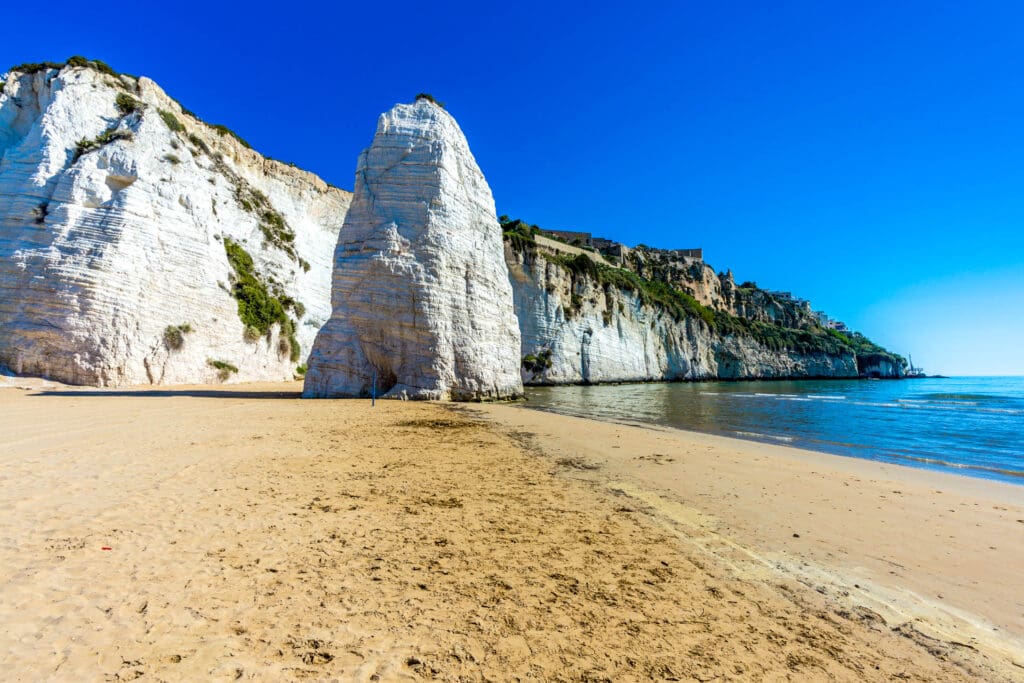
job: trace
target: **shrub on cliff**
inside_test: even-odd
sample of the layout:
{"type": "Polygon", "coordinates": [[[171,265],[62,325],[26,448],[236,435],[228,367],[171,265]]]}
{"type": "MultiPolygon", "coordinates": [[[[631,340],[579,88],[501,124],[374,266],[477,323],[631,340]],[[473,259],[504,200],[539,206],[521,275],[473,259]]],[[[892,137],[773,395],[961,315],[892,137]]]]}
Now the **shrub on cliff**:
{"type": "Polygon", "coordinates": [[[225,237],[224,246],[228,260],[235,274],[232,292],[238,303],[238,312],[240,320],[246,325],[248,339],[248,330],[256,330],[260,336],[269,334],[271,328],[275,323],[279,325],[282,339],[287,339],[288,347],[278,347],[283,355],[288,354],[293,361],[298,359],[301,351],[295,333],[295,325],[286,312],[286,307],[279,298],[272,294],[256,273],[252,257],[241,245],[225,237]]]}
{"type": "Polygon", "coordinates": [[[426,100],[438,106],[443,109],[445,109],[445,104],[441,102],[436,99],[430,94],[421,92],[416,95],[415,101],[426,100]]]}
{"type": "Polygon", "coordinates": [[[120,113],[124,116],[126,116],[135,112],[141,111],[144,105],[139,101],[125,93],[119,93],[116,97],[115,104],[120,113]]]}
{"type": "Polygon", "coordinates": [[[51,69],[62,69],[66,65],[64,64],[52,62],[41,62],[39,63],[24,63],[10,67],[9,71],[19,72],[25,74],[30,75],[51,69]]]}
{"type": "Polygon", "coordinates": [[[69,66],[92,68],[102,73],[113,76],[119,76],[120,74],[108,65],[100,60],[91,60],[81,56],[72,56],[67,60],[66,65],[69,66]]]}
{"type": "Polygon", "coordinates": [[[519,252],[529,251],[532,252],[536,250],[536,243],[535,236],[539,231],[539,227],[527,225],[524,221],[517,219],[511,219],[506,215],[499,216],[499,223],[502,229],[503,235],[503,239],[510,244],[514,251],[519,252]]]}
{"type": "Polygon", "coordinates": [[[534,374],[538,374],[552,367],[552,362],[551,357],[552,353],[552,349],[547,349],[535,355],[530,353],[522,358],[522,367],[527,371],[534,374]]]}
{"type": "Polygon", "coordinates": [[[132,140],[134,136],[131,131],[125,130],[119,130],[115,128],[110,128],[91,139],[84,138],[78,141],[75,148],[72,161],[77,161],[81,156],[85,154],[117,140],[132,140]]]}
{"type": "Polygon", "coordinates": [[[238,372],[238,368],[232,364],[228,362],[220,360],[208,359],[207,364],[218,371],[218,378],[222,381],[226,380],[230,375],[238,372]]]}
{"type": "Polygon", "coordinates": [[[188,134],[188,139],[198,150],[208,155],[210,154],[210,150],[207,144],[200,138],[194,134],[188,134]]]}
{"type": "Polygon", "coordinates": [[[247,149],[252,149],[250,144],[235,132],[226,126],[218,124],[208,124],[222,136],[230,136],[232,137],[247,149]]]}
{"type": "Polygon", "coordinates": [[[185,128],[173,113],[167,110],[160,109],[159,114],[162,119],[170,130],[173,132],[183,132],[185,128]]]}
{"type": "Polygon", "coordinates": [[[66,66],[77,67],[91,68],[105,74],[117,77],[122,74],[120,74],[105,63],[99,60],[91,60],[81,56],[76,55],[69,58],[63,63],[49,62],[49,61],[37,63],[26,63],[13,66],[8,71],[15,71],[31,75],[45,70],[54,69],[60,70],[66,66]]]}
{"type": "Polygon", "coordinates": [[[178,350],[184,346],[184,335],[192,332],[192,328],[190,324],[186,323],[178,326],[169,326],[164,330],[163,338],[165,345],[169,350],[178,350]]]}

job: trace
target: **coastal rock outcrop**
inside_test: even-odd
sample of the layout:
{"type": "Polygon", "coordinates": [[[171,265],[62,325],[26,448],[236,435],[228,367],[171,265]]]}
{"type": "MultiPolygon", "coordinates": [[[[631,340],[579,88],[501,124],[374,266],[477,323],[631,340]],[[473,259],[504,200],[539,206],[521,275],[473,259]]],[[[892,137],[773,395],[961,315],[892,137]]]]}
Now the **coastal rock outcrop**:
{"type": "Polygon", "coordinates": [[[305,382],[304,397],[367,396],[375,389],[383,397],[425,399],[483,400],[521,396],[520,337],[503,250],[502,237],[491,192],[457,123],[443,108],[424,96],[411,105],[399,104],[380,117],[372,145],[359,156],[354,197],[336,246],[332,295],[333,314],[316,338],[305,382]]]}
{"type": "Polygon", "coordinates": [[[867,354],[858,354],[856,359],[859,373],[861,377],[880,379],[891,379],[902,378],[904,375],[904,367],[887,354],[869,353],[867,354]]]}
{"type": "Polygon", "coordinates": [[[583,271],[576,271],[535,251],[508,246],[506,252],[522,336],[522,374],[526,384],[593,383],[635,381],[858,377],[858,368],[854,352],[842,349],[833,353],[770,348],[751,336],[723,333],[697,315],[682,314],[668,306],[647,300],[637,290],[602,281],[583,271]]]}
{"type": "Polygon", "coordinates": [[[118,74],[102,63],[73,57],[66,65],[22,65],[3,75],[0,93],[0,365],[18,374],[39,375],[69,383],[107,386],[291,379],[330,312],[331,251],[351,197],[311,174],[260,155],[226,128],[206,125],[163,92],[152,80],[118,74]]]}

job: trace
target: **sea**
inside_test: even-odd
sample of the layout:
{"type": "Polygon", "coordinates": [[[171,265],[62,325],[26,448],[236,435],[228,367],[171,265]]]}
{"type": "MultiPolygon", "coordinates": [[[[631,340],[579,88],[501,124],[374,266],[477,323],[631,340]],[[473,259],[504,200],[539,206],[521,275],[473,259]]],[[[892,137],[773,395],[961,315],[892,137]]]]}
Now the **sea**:
{"type": "Polygon", "coordinates": [[[953,377],[897,380],[818,380],[629,384],[527,388],[527,405],[531,408],[610,421],[652,424],[777,444],[1024,485],[1024,377],[953,377]]]}

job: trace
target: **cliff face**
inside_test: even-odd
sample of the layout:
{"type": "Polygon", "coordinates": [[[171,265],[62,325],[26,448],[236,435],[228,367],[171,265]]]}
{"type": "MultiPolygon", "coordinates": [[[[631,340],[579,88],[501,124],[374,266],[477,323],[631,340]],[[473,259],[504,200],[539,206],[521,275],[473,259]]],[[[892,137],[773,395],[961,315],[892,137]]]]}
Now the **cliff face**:
{"type": "Polygon", "coordinates": [[[661,306],[645,303],[640,294],[572,271],[529,250],[518,250],[506,245],[506,254],[522,336],[523,378],[525,383],[548,384],[587,382],[775,378],[798,377],[858,377],[857,362],[853,352],[825,353],[770,349],[750,336],[720,334],[698,316],[674,316],[661,306]]]}
{"type": "Polygon", "coordinates": [[[183,110],[150,79],[115,75],[109,69],[89,65],[26,69],[7,73],[0,99],[0,364],[17,373],[36,374],[71,383],[101,385],[290,379],[329,313],[331,253],[351,195],[330,187],[313,175],[263,157],[227,131],[208,126],[183,110]]]}
{"type": "MultiPolygon", "coordinates": [[[[227,129],[202,123],[148,79],[116,74],[104,65],[75,57],[66,65],[28,65],[4,75],[0,98],[0,368],[72,383],[106,386],[290,379],[309,354],[318,330],[329,319],[306,385],[308,396],[366,394],[375,373],[382,391],[423,398],[492,398],[518,395],[521,380],[541,383],[796,377],[900,376],[900,360],[856,334],[839,346],[806,336],[821,331],[805,302],[735,283],[732,278],[678,252],[643,247],[628,251],[620,272],[599,257],[602,268],[688,293],[704,309],[614,283],[539,256],[532,235],[526,250],[513,239],[504,256],[491,193],[456,122],[429,101],[400,106],[382,117],[374,144],[361,158],[356,184],[361,195],[339,240],[352,195],[327,185],[316,176],[257,154],[227,129]]],[[[567,248],[564,257],[581,257],[581,251],[567,248]]]]}
{"type": "Polygon", "coordinates": [[[753,286],[736,286],[731,272],[716,274],[715,270],[701,260],[679,257],[676,252],[648,247],[639,247],[630,252],[620,265],[647,279],[665,282],[695,298],[702,305],[727,312],[732,315],[750,320],[792,328],[801,328],[818,324],[808,302],[780,296],[753,286]]]}
{"type": "Polygon", "coordinates": [[[869,353],[865,354],[858,354],[856,359],[859,373],[861,376],[871,378],[891,378],[903,376],[903,368],[895,362],[890,356],[874,353],[869,353]]]}
{"type": "Polygon", "coordinates": [[[361,396],[369,395],[375,376],[380,395],[396,398],[478,400],[521,396],[520,339],[503,252],[502,237],[491,192],[456,121],[441,107],[422,97],[410,105],[398,105],[380,117],[373,144],[361,154],[356,174],[355,198],[341,231],[335,253],[332,316],[316,338],[303,393],[306,397],[361,396]]]}

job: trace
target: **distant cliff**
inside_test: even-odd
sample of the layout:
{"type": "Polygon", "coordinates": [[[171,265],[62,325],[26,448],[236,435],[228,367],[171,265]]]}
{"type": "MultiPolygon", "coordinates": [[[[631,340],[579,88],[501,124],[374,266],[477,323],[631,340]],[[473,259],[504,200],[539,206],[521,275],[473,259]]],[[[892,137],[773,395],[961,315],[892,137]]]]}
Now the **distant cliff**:
{"type": "Polygon", "coordinates": [[[718,276],[702,261],[674,261],[663,251],[641,248],[621,260],[622,267],[612,266],[577,249],[559,249],[537,243],[534,229],[518,221],[505,222],[506,255],[522,334],[524,382],[534,384],[585,383],[628,381],[807,378],[843,378],[863,376],[897,377],[902,374],[903,361],[861,337],[823,328],[804,304],[778,297],[754,287],[736,288],[729,274],[718,276]]]}
{"type": "Polygon", "coordinates": [[[260,155],[225,127],[208,125],[183,108],[149,79],[119,74],[101,62],[74,57],[65,64],[29,64],[11,68],[0,80],[0,364],[19,374],[40,375],[71,383],[115,386],[127,384],[290,379],[307,355],[317,331],[330,314],[331,254],[351,196],[311,174],[260,155]]]}

